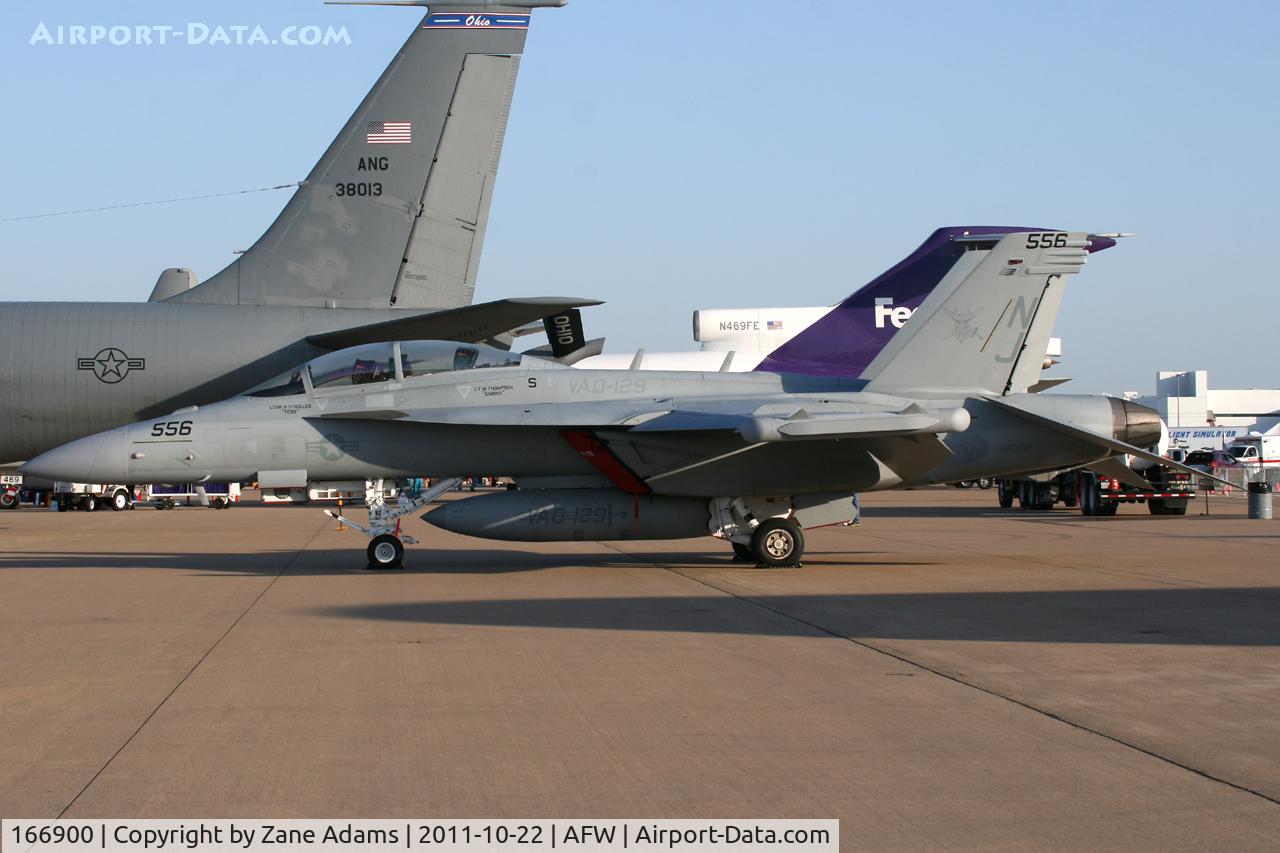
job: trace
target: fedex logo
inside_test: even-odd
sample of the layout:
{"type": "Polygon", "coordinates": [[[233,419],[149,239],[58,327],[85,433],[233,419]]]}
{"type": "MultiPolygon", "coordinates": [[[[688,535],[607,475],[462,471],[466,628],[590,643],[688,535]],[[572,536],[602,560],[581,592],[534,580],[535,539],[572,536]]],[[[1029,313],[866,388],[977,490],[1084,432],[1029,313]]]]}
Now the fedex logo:
{"type": "Polygon", "coordinates": [[[881,329],[886,328],[886,320],[896,328],[902,328],[915,310],[905,306],[893,307],[893,298],[876,298],[874,311],[875,327],[881,329]]]}

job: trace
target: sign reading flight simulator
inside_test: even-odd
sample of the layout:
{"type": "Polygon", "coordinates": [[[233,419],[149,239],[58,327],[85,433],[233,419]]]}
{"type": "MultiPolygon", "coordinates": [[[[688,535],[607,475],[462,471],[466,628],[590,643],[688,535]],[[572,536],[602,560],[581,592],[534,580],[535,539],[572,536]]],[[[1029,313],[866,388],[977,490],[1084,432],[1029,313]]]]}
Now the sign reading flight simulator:
{"type": "Polygon", "coordinates": [[[429,15],[423,26],[424,29],[528,29],[531,15],[527,14],[476,14],[440,13],[429,15]]]}

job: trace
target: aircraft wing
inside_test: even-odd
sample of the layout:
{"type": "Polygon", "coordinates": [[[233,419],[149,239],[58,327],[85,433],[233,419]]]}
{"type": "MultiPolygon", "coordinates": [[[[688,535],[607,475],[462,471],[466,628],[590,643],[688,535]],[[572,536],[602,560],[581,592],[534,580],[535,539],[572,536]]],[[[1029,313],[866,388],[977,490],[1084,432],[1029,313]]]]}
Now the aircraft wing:
{"type": "MultiPolygon", "coordinates": [[[[326,420],[352,418],[482,426],[537,426],[579,429],[623,429],[632,434],[662,434],[675,437],[682,433],[733,432],[752,443],[869,438],[922,434],[940,434],[964,431],[969,425],[969,414],[963,409],[927,410],[915,404],[899,412],[810,411],[801,407],[779,416],[768,405],[748,411],[726,411],[652,408],[653,401],[644,401],[645,410],[639,411],[633,401],[538,405],[459,406],[426,410],[376,409],[322,413],[316,417],[326,420]]],[[[484,394],[491,386],[463,386],[468,394],[484,394]]]]}
{"type": "Polygon", "coordinates": [[[464,342],[484,342],[510,330],[572,308],[600,305],[600,300],[564,297],[530,297],[505,299],[425,313],[412,313],[402,318],[311,336],[308,342],[334,350],[362,344],[400,340],[446,340],[464,342]]]}
{"type": "MultiPolygon", "coordinates": [[[[968,428],[968,413],[963,409],[928,411],[914,404],[899,412],[862,412],[797,408],[779,414],[775,404],[736,406],[709,401],[704,408],[675,408],[651,399],[562,404],[465,406],[406,411],[393,410],[343,411],[309,418],[326,424],[375,419],[393,422],[408,435],[414,427],[429,424],[462,425],[479,428],[552,428],[581,456],[625,492],[642,493],[660,485],[665,493],[700,495],[712,493],[791,494],[798,486],[813,487],[810,475],[797,475],[795,471],[831,471],[833,488],[882,488],[917,479],[952,454],[941,436],[968,428]]],[[[464,394],[501,393],[501,386],[471,386],[464,394]]]]}

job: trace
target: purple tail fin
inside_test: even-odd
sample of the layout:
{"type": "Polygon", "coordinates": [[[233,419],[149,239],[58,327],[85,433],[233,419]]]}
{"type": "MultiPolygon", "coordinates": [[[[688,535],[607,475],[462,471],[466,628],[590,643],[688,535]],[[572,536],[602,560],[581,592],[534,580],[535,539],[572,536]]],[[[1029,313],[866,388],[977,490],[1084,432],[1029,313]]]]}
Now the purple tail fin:
{"type": "Polygon", "coordinates": [[[1050,230],[1024,227],[961,226],[937,229],[913,253],[854,293],[813,324],[767,356],[755,370],[759,371],[858,378],[897,331],[950,271],[966,249],[953,238],[965,236],[1001,235],[1013,232],[1050,230]]]}

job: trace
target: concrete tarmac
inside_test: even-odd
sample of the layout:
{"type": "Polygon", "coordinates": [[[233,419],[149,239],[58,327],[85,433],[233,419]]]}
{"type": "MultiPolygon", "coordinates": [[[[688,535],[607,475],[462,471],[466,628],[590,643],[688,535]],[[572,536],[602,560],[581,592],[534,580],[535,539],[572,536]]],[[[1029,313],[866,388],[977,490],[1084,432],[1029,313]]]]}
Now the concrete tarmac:
{"type": "Polygon", "coordinates": [[[866,495],[862,526],[812,531],[804,568],[766,571],[732,562],[719,541],[523,544],[493,543],[446,534],[414,518],[405,529],[421,538],[402,572],[365,572],[362,535],[341,532],[313,506],[77,513],[25,510],[0,517],[0,817],[837,817],[845,849],[1175,850],[1280,849],[1280,523],[1245,520],[1243,500],[1213,499],[1211,516],[1157,517],[1130,506],[1113,518],[998,510],[993,492],[931,489],[866,495]]]}

